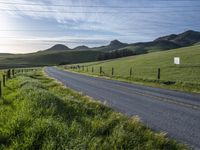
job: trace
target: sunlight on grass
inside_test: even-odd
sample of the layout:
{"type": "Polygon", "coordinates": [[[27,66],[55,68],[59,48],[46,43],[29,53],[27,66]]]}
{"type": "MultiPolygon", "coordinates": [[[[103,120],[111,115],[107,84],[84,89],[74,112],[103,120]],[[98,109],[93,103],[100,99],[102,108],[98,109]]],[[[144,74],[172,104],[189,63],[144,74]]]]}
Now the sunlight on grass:
{"type": "Polygon", "coordinates": [[[184,145],[178,144],[174,141],[169,139],[162,133],[155,133],[139,122],[138,118],[129,118],[119,113],[114,112],[112,109],[105,106],[98,102],[96,102],[89,98],[62,86],[61,84],[57,83],[53,80],[46,77],[40,72],[31,72],[24,74],[19,74],[8,82],[4,93],[4,97],[0,99],[0,149],[139,149],[143,150],[168,149],[172,150],[179,149],[187,149],[184,145]]]}

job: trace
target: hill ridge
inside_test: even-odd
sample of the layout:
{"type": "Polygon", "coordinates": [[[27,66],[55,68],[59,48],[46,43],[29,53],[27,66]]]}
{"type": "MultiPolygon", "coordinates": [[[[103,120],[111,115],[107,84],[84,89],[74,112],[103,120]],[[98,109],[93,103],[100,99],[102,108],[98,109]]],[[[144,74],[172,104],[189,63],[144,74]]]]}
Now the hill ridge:
{"type": "Polygon", "coordinates": [[[61,51],[72,50],[70,48],[63,44],[55,44],[55,45],[49,48],[50,49],[42,50],[45,51],[61,51]]]}

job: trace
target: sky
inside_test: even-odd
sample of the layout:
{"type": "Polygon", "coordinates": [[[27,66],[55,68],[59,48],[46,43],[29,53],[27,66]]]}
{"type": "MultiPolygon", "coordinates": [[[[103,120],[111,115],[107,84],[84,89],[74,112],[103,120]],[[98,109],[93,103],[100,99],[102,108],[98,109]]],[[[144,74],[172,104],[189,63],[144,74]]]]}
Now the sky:
{"type": "Polygon", "coordinates": [[[28,0],[0,0],[0,53],[28,53],[46,49],[56,44],[64,44],[71,48],[81,45],[85,45],[91,47],[109,44],[111,40],[117,39],[123,42],[128,43],[151,41],[158,37],[174,33],[177,34],[189,30],[193,30],[200,31],[200,0],[36,0],[32,1],[28,0]]]}

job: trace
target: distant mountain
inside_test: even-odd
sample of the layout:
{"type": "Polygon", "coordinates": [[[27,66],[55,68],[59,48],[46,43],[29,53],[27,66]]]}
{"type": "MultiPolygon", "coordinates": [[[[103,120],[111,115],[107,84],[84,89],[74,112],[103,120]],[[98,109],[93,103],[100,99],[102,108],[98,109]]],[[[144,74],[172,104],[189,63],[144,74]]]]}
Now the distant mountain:
{"type": "Polygon", "coordinates": [[[66,46],[62,44],[57,44],[48,49],[44,50],[45,51],[52,51],[55,52],[53,51],[57,52],[61,51],[65,51],[72,50],[66,46]]]}
{"type": "Polygon", "coordinates": [[[105,52],[110,51],[117,50],[124,47],[128,46],[130,44],[124,43],[123,43],[117,40],[115,40],[111,41],[108,45],[104,46],[96,47],[90,49],[93,50],[102,51],[105,52]]]}
{"type": "Polygon", "coordinates": [[[142,54],[151,52],[167,50],[171,49],[180,48],[186,46],[190,46],[196,43],[200,42],[200,32],[189,30],[185,32],[180,34],[173,34],[155,39],[154,41],[146,42],[142,42],[130,44],[119,42],[121,41],[115,40],[111,41],[109,45],[99,47],[91,48],[92,50],[96,50],[106,52],[118,50],[130,50],[134,52],[136,54],[142,54]]]}
{"type": "Polygon", "coordinates": [[[111,41],[109,45],[107,47],[111,49],[109,50],[113,50],[118,49],[129,45],[127,43],[123,43],[117,40],[112,40],[114,41],[111,41]]]}
{"type": "Polygon", "coordinates": [[[200,42],[200,32],[189,30],[185,32],[180,34],[172,34],[167,36],[161,37],[153,41],[169,41],[175,43],[180,46],[182,47],[187,46],[189,46],[198,42],[200,42]]]}
{"type": "Polygon", "coordinates": [[[0,56],[11,56],[16,54],[8,53],[0,53],[0,56]]]}
{"type": "Polygon", "coordinates": [[[76,47],[72,50],[88,50],[90,48],[84,45],[81,46],[76,47]]]}
{"type": "Polygon", "coordinates": [[[184,47],[186,46],[190,46],[196,43],[200,42],[200,32],[190,30],[180,34],[173,34],[166,36],[158,38],[153,41],[149,42],[145,42],[139,43],[130,44],[128,45],[130,46],[124,47],[120,50],[126,49],[134,51],[137,54],[142,54],[151,52],[167,50],[184,47]]]}
{"type": "Polygon", "coordinates": [[[142,54],[152,52],[166,50],[177,48],[178,48],[181,46],[173,42],[165,40],[161,40],[161,41],[144,42],[139,43],[131,44],[128,46],[124,48],[121,49],[126,49],[131,50],[135,52],[135,54],[142,54]]]}
{"type": "Polygon", "coordinates": [[[129,49],[134,55],[143,54],[157,51],[161,51],[173,49],[191,45],[200,44],[200,32],[190,30],[180,34],[173,34],[155,39],[154,41],[146,42],[142,42],[130,44],[119,42],[121,41],[115,40],[111,41],[108,45],[98,47],[90,48],[84,45],[71,49],[64,45],[60,44],[55,45],[50,48],[46,50],[33,53],[25,54],[6,54],[4,53],[0,54],[0,68],[15,67],[24,66],[33,66],[48,65],[52,65],[72,63],[76,63],[92,61],[96,61],[100,55],[104,55],[111,52],[118,52],[115,50],[125,50],[124,52],[128,53],[129,49]]]}
{"type": "Polygon", "coordinates": [[[180,34],[173,34],[166,36],[160,37],[154,40],[155,41],[146,42],[142,42],[130,44],[120,42],[119,40],[115,40],[111,41],[108,45],[97,47],[90,48],[84,45],[76,47],[73,49],[71,49],[64,45],[60,44],[55,45],[52,47],[48,49],[43,51],[44,52],[50,52],[67,51],[72,50],[76,51],[85,50],[92,50],[106,52],[117,50],[121,50],[126,49],[134,51],[137,54],[141,54],[150,52],[166,50],[183,47],[185,46],[189,46],[194,44],[200,42],[200,32],[189,30],[185,32],[180,34]]]}

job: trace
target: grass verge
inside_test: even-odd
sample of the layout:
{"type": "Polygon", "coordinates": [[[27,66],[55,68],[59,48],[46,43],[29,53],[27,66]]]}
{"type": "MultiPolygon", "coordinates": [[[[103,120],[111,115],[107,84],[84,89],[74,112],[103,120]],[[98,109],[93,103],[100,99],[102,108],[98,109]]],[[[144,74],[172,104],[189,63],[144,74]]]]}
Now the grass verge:
{"type": "Polygon", "coordinates": [[[4,95],[0,100],[0,149],[132,149],[152,150],[159,149],[168,150],[187,149],[187,147],[172,140],[167,138],[164,133],[155,133],[145,126],[135,117],[129,118],[119,113],[115,112],[110,108],[92,100],[88,97],[83,95],[63,86],[52,79],[48,78],[40,71],[38,72],[31,72],[24,74],[19,74],[14,78],[8,81],[5,89],[4,90],[4,95]]]}
{"type": "Polygon", "coordinates": [[[195,45],[193,46],[187,47],[165,51],[159,52],[150,53],[141,55],[127,57],[115,59],[104,61],[76,64],[70,65],[78,68],[75,70],[78,72],[99,76],[100,72],[100,66],[102,69],[102,75],[110,78],[115,79],[123,80],[131,82],[136,82],[152,86],[162,87],[167,88],[196,93],[200,93],[200,51],[200,45],[195,45]],[[180,57],[181,63],[180,65],[174,65],[174,57],[180,57]],[[160,81],[158,78],[158,68],[160,68],[160,81]]]}
{"type": "Polygon", "coordinates": [[[200,84],[197,83],[197,84],[187,82],[175,81],[162,80],[152,79],[142,78],[128,77],[118,76],[114,76],[103,74],[98,74],[85,71],[79,70],[69,69],[65,69],[67,68],[60,66],[62,67],[57,67],[57,68],[65,71],[69,71],[75,73],[77,73],[94,77],[98,77],[107,79],[120,81],[123,82],[136,84],[148,86],[161,88],[164,89],[168,89],[185,92],[189,93],[200,94],[200,84]]]}

